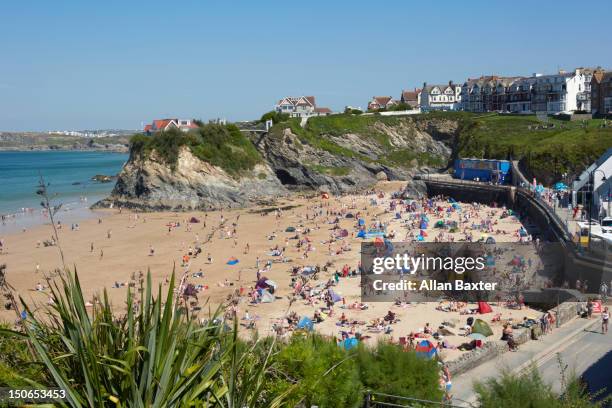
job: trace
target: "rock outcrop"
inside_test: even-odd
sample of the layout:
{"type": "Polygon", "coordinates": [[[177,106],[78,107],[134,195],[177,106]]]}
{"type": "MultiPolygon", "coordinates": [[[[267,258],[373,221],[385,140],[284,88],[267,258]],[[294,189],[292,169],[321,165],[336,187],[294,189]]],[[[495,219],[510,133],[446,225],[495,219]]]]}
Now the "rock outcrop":
{"type": "Polygon", "coordinates": [[[334,193],[345,192],[369,187],[381,180],[410,180],[415,173],[429,167],[418,163],[415,159],[407,166],[387,164],[382,159],[389,150],[397,150],[408,149],[416,153],[424,153],[447,159],[451,156],[451,146],[457,126],[447,122],[436,127],[433,123],[419,124],[407,118],[395,126],[376,123],[374,129],[387,137],[390,146],[383,146],[374,139],[353,133],[338,135],[322,135],[334,144],[356,154],[350,155],[333,154],[328,151],[304,142],[288,128],[276,134],[272,133],[260,141],[257,147],[282,184],[291,190],[312,189],[324,190],[334,193]],[[435,138],[427,133],[428,129],[435,133],[435,138]]]}
{"type": "MultiPolygon", "coordinates": [[[[338,131],[313,136],[294,133],[289,126],[278,126],[265,135],[249,135],[262,160],[252,170],[237,177],[194,156],[188,147],[181,148],[176,166],[167,165],[153,150],[146,158],[132,154],[119,176],[111,196],[97,204],[100,208],[112,205],[150,210],[199,210],[246,206],[280,197],[292,191],[326,191],[334,194],[366,189],[383,180],[411,180],[415,173],[425,170],[435,171],[423,157],[435,157],[442,168],[449,158],[458,128],[457,123],[450,120],[415,120],[411,118],[404,118],[394,121],[370,120],[364,130],[338,131]]],[[[406,192],[418,194],[422,193],[423,186],[410,182],[406,192]]]]}
{"type": "Polygon", "coordinates": [[[154,152],[146,159],[131,157],[120,173],[116,184],[110,196],[94,206],[101,208],[107,208],[111,205],[144,210],[204,210],[248,206],[261,201],[270,200],[286,194],[287,190],[282,185],[267,164],[259,164],[249,173],[239,178],[232,177],[222,169],[211,165],[195,157],[188,148],[183,147],[180,151],[176,167],[174,169],[160,159],[154,152]]]}

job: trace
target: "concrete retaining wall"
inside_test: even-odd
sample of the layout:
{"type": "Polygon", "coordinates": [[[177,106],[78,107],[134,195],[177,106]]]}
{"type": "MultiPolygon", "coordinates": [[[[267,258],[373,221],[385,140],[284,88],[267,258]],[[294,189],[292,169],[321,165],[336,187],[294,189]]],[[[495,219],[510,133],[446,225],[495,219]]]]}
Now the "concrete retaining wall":
{"type": "MultiPolygon", "coordinates": [[[[493,339],[484,344],[482,348],[466,352],[458,358],[447,363],[449,369],[452,375],[456,375],[464,373],[504,353],[509,351],[507,342],[497,339],[493,339]]],[[[559,322],[560,326],[576,318],[578,310],[581,304],[578,302],[567,302],[560,305],[558,313],[556,308],[550,310],[559,322]]],[[[526,328],[514,330],[514,338],[517,344],[524,344],[532,339],[532,330],[537,337],[542,336],[541,326],[538,324],[529,329],[526,328]]]]}

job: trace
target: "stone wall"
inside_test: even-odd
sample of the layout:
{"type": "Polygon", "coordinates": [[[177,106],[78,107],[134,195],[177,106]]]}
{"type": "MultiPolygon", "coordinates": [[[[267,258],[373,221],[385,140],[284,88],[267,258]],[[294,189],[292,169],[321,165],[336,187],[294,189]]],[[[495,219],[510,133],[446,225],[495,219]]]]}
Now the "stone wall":
{"type": "MultiPolygon", "coordinates": [[[[504,353],[509,351],[507,342],[497,339],[493,339],[484,344],[483,347],[464,353],[458,358],[447,363],[449,369],[452,375],[456,375],[464,373],[504,353]]],[[[559,322],[559,325],[565,324],[577,317],[577,311],[580,306],[580,302],[567,302],[559,305],[559,314],[556,309],[550,310],[559,322]]],[[[530,328],[514,329],[514,339],[518,345],[526,343],[532,339],[532,330],[537,337],[542,335],[541,326],[538,324],[530,328]]]]}

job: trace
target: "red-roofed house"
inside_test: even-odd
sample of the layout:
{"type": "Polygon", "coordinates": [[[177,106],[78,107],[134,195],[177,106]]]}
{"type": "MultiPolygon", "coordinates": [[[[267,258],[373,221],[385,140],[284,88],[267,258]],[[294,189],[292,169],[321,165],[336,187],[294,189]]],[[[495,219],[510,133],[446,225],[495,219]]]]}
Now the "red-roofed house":
{"type": "Polygon", "coordinates": [[[370,102],[368,104],[368,110],[373,110],[386,109],[398,103],[396,102],[398,101],[394,100],[391,96],[374,96],[370,102]]]}
{"type": "Polygon", "coordinates": [[[299,97],[286,97],[278,101],[278,102],[275,106],[275,111],[282,113],[288,114],[292,117],[303,117],[329,115],[333,112],[329,108],[321,107],[316,107],[315,96],[301,96],[299,97]]]}
{"type": "Polygon", "coordinates": [[[169,119],[157,119],[152,122],[144,127],[143,131],[148,134],[160,131],[166,131],[173,128],[176,128],[186,132],[192,129],[196,129],[198,127],[193,120],[187,119],[167,118],[169,119]]]}

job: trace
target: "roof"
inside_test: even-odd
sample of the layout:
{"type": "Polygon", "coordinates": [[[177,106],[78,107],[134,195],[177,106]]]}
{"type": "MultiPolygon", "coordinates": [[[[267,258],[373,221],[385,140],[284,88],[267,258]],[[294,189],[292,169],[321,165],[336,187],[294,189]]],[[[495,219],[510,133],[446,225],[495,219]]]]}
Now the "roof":
{"type": "Polygon", "coordinates": [[[177,119],[163,119],[159,120],[154,120],[153,123],[153,128],[157,130],[161,130],[166,128],[171,122],[176,122],[177,119]]]}
{"type": "Polygon", "coordinates": [[[332,113],[331,109],[330,109],[326,107],[318,107],[320,108],[315,108],[315,112],[320,113],[332,113]]]}
{"type": "Polygon", "coordinates": [[[289,104],[295,106],[309,106],[316,107],[315,98],[314,96],[300,96],[298,97],[286,97],[280,100],[276,105],[280,105],[289,104]]]}
{"type": "Polygon", "coordinates": [[[409,91],[403,90],[402,93],[402,98],[405,100],[416,100],[418,99],[418,95],[421,91],[421,89],[416,89],[413,91],[409,91]]]}
{"type": "Polygon", "coordinates": [[[390,96],[374,96],[371,103],[374,103],[380,105],[386,105],[390,102],[392,102],[393,98],[390,96]]]}
{"type": "Polygon", "coordinates": [[[145,124],[144,131],[147,132],[152,130],[152,126],[151,124],[147,124],[146,126],[145,124]]]}
{"type": "Polygon", "coordinates": [[[424,84],[423,89],[422,87],[422,92],[425,92],[430,93],[433,89],[437,87],[438,88],[442,91],[444,91],[449,87],[454,90],[460,86],[451,82],[443,85],[432,85],[424,84]]]}

